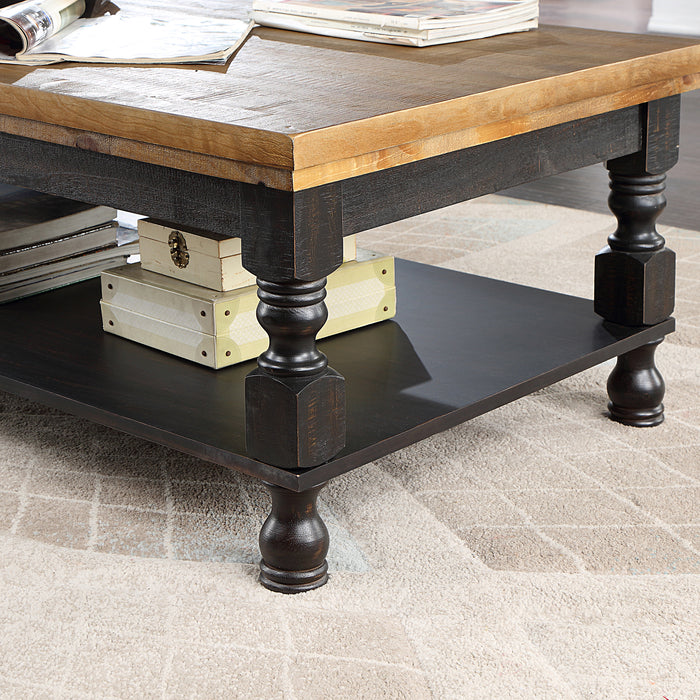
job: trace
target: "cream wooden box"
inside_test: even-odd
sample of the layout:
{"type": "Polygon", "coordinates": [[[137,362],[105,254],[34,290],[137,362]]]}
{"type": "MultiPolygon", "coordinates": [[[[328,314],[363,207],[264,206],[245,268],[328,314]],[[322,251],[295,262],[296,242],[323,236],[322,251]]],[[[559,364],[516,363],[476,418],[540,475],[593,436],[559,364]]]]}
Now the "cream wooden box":
{"type": "MultiPolygon", "coordinates": [[[[228,292],[218,292],[143,270],[141,265],[128,265],[106,271],[102,276],[102,306],[103,330],[216,369],[254,358],[266,349],[269,340],[255,317],[258,302],[256,285],[228,292]]],[[[328,278],[326,302],[330,317],[317,337],[322,338],[364,326],[393,317],[396,312],[396,296],[393,257],[360,252],[359,259],[345,263],[328,278]]]]}
{"type": "MultiPolygon", "coordinates": [[[[255,277],[242,266],[241,238],[229,238],[213,233],[193,228],[183,229],[164,222],[152,219],[141,219],[138,223],[140,242],[141,265],[144,269],[218,291],[229,291],[255,284],[255,277]]],[[[349,236],[344,239],[343,261],[356,259],[355,236],[349,236]]]]}

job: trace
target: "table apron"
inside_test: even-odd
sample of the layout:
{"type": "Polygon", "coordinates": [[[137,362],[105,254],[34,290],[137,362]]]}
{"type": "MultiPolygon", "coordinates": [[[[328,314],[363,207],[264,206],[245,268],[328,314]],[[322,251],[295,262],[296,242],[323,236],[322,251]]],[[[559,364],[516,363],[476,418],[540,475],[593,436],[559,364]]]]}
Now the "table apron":
{"type": "Polygon", "coordinates": [[[279,236],[283,232],[305,238],[318,220],[318,208],[307,203],[324,200],[343,214],[331,218],[344,236],[530,181],[636,152],[641,148],[643,136],[643,104],[549,127],[520,135],[294,193],[175,169],[87,150],[0,133],[0,181],[92,203],[101,204],[234,236],[244,236],[250,232],[279,236]]]}

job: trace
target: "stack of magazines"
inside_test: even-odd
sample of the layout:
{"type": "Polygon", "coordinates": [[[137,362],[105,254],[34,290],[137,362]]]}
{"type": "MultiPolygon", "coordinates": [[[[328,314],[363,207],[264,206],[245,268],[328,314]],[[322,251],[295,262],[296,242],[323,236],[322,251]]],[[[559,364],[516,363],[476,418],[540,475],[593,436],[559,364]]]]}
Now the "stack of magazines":
{"type": "Polygon", "coordinates": [[[413,46],[427,46],[480,38],[501,34],[535,29],[538,24],[539,0],[432,0],[384,1],[360,0],[353,2],[338,0],[253,0],[253,19],[259,24],[286,29],[352,39],[413,46]]]}
{"type": "Polygon", "coordinates": [[[107,207],[95,206],[22,188],[0,185],[0,303],[9,301],[98,276],[103,270],[124,264],[129,257],[138,253],[138,237],[135,230],[120,228],[115,220],[117,210],[107,207]]]}

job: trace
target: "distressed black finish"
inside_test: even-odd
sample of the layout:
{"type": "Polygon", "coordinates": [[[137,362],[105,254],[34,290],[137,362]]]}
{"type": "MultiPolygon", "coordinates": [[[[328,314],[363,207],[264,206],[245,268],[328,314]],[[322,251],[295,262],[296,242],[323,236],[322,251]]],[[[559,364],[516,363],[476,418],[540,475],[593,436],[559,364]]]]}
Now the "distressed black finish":
{"type": "Polygon", "coordinates": [[[656,221],[666,205],[665,186],[665,171],[677,161],[679,128],[679,96],[650,103],[642,108],[643,140],[642,148],[636,153],[608,161],[606,165],[610,173],[610,186],[609,207],[618,220],[617,230],[608,238],[608,245],[596,257],[595,290],[595,311],[607,320],[626,325],[653,325],[669,317],[674,307],[675,275],[675,254],[665,247],[665,241],[656,228],[656,221]]]}
{"type": "MultiPolygon", "coordinates": [[[[697,215],[697,191],[700,180],[700,90],[683,93],[681,101],[680,156],[678,164],[673,167],[673,175],[668,181],[667,193],[672,205],[664,211],[661,221],[666,225],[697,231],[700,225],[697,215]]],[[[596,165],[583,168],[532,181],[502,192],[506,196],[600,213],[609,213],[605,199],[599,195],[608,185],[608,172],[596,165]]]]}
{"type": "Polygon", "coordinates": [[[631,326],[655,324],[670,316],[674,307],[675,253],[665,246],[665,241],[656,229],[656,221],[666,204],[665,189],[666,176],[635,172],[634,159],[609,162],[611,192],[608,204],[619,222],[616,231],[608,237],[608,244],[595,258],[595,311],[607,320],[631,326]]]}
{"type": "Polygon", "coordinates": [[[664,407],[662,402],[665,391],[665,383],[654,362],[655,352],[663,337],[618,357],[617,363],[609,378],[607,386],[610,401],[608,405],[610,417],[617,422],[636,427],[652,427],[664,421],[664,407]]]}
{"type": "Polygon", "coordinates": [[[329,533],[317,510],[317,495],[325,484],[300,492],[294,492],[266,483],[272,499],[271,512],[261,530],[259,540],[262,559],[260,563],[260,582],[268,589],[284,593],[298,593],[318,588],[328,581],[328,566],[325,558],[329,547],[329,533]]]}
{"type": "Polygon", "coordinates": [[[246,447],[251,457],[275,466],[287,468],[306,468],[315,466],[335,456],[345,446],[345,393],[343,377],[328,367],[327,357],[316,348],[316,336],[328,318],[325,300],[326,277],[316,282],[293,281],[285,284],[267,282],[258,278],[258,320],[270,339],[269,348],[258,357],[258,368],[246,377],[246,447]]]}
{"type": "Polygon", "coordinates": [[[296,278],[311,281],[325,276],[321,270],[338,262],[338,244],[340,237],[542,177],[637,152],[641,148],[643,123],[639,112],[645,107],[632,107],[563,124],[344,181],[293,193],[196,174],[95,152],[62,146],[0,133],[0,179],[5,182],[79,200],[106,205],[231,236],[242,236],[247,267],[255,274],[271,280],[296,278]],[[292,230],[300,235],[297,243],[286,237],[292,230]],[[315,243],[322,247],[312,255],[315,243]]]}
{"type": "Polygon", "coordinates": [[[244,265],[258,277],[260,321],[271,341],[259,360],[216,372],[101,332],[98,284],[89,283],[0,307],[0,387],[259,477],[271,484],[272,512],[261,532],[261,582],[270,589],[293,593],[318,587],[327,581],[328,534],[316,510],[317,491],[328,479],[611,358],[620,358],[609,384],[611,417],[633,425],[653,425],[663,420],[663,381],[653,364],[653,349],[673,327],[672,259],[654,225],[664,205],[664,173],[677,157],[677,100],[669,99],[576,121],[296,193],[185,172],[92,152],[0,134],[0,177],[11,183],[89,202],[95,202],[242,238],[244,265]],[[395,320],[324,341],[319,352],[315,338],[325,319],[324,278],[341,264],[343,236],[545,176],[608,159],[612,191],[610,203],[619,227],[596,262],[596,306],[584,300],[477,277],[398,261],[399,314],[395,320]]]}
{"type": "MultiPolygon", "coordinates": [[[[670,317],[674,307],[675,283],[675,253],[666,247],[664,239],[656,230],[656,221],[666,205],[666,170],[677,162],[681,97],[677,96],[650,103],[642,107],[643,145],[637,153],[609,161],[606,165],[610,173],[609,207],[619,222],[616,231],[608,237],[608,245],[597,254],[595,262],[595,311],[606,320],[629,326],[653,326],[670,317]]],[[[654,364],[653,355],[659,341],[619,358],[608,385],[611,400],[609,407],[611,418],[628,425],[641,426],[658,425],[663,419],[664,382],[654,364]]]]}
{"type": "Polygon", "coordinates": [[[596,116],[546,128],[348,180],[343,183],[343,234],[347,235],[511,187],[532,180],[636,152],[642,145],[642,127],[641,112],[645,107],[636,106],[596,116]]]}
{"type": "Polygon", "coordinates": [[[679,156],[680,130],[680,115],[681,95],[674,95],[669,97],[651,102],[642,107],[643,111],[643,142],[646,146],[643,152],[645,157],[644,168],[649,174],[664,174],[678,162],[679,156]]]}
{"type": "Polygon", "coordinates": [[[86,202],[105,205],[177,223],[184,227],[193,226],[227,235],[237,236],[255,222],[249,214],[247,219],[241,212],[241,196],[250,197],[255,186],[173,169],[91,151],[0,133],[0,179],[4,182],[86,202]]]}
{"type": "Polygon", "coordinates": [[[323,278],[342,264],[342,215],[341,188],[338,183],[293,194],[272,189],[261,184],[256,186],[241,184],[241,202],[240,219],[244,230],[237,233],[223,232],[232,235],[242,235],[243,265],[256,276],[272,282],[285,282],[293,280],[314,282],[323,278]]]}
{"type": "Polygon", "coordinates": [[[253,273],[271,281],[297,280],[314,281],[325,276],[342,263],[342,230],[340,184],[294,194],[260,185],[237,182],[90,151],[0,133],[0,181],[86,202],[105,205],[234,237],[242,237],[244,265],[253,273]]]}
{"type": "Polygon", "coordinates": [[[267,373],[282,377],[305,377],[322,373],[327,368],[327,357],[316,348],[315,337],[327,320],[328,314],[324,300],[326,296],[326,277],[317,282],[278,284],[267,282],[263,280],[258,280],[258,296],[260,300],[257,310],[257,319],[270,338],[270,346],[258,359],[258,366],[267,373]]]}

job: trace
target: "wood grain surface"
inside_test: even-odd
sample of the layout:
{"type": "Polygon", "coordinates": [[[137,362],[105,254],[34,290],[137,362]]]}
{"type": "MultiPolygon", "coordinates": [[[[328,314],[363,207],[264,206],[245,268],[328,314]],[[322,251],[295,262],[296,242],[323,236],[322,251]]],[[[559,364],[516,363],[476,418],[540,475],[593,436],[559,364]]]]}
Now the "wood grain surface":
{"type": "MultiPolygon", "coordinates": [[[[700,44],[695,40],[625,34],[561,27],[542,27],[537,31],[421,49],[343,40],[258,27],[227,66],[125,67],[66,64],[38,68],[0,67],[1,131],[55,142],[244,182],[261,182],[279,189],[303,189],[398,165],[694,89],[700,85],[700,44]]],[[[249,4],[241,0],[190,0],[177,9],[245,17],[249,4]]],[[[121,5],[127,12],[144,6],[133,0],[124,0],[121,5]]]]}

